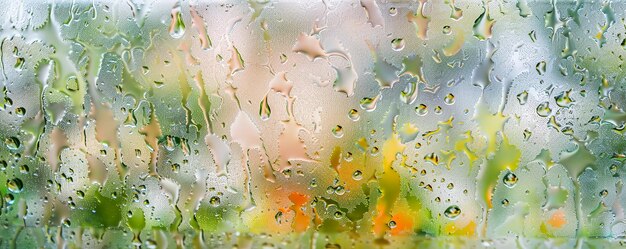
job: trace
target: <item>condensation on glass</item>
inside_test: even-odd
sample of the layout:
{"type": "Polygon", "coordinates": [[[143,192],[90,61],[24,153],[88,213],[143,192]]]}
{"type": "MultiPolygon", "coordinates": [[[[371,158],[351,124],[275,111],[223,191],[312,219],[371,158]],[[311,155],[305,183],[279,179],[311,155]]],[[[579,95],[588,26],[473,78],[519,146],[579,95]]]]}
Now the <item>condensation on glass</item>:
{"type": "Polygon", "coordinates": [[[626,1],[443,0],[280,1],[270,0],[228,1],[4,1],[0,12],[0,247],[89,248],[93,247],[346,248],[419,246],[424,247],[594,247],[617,246],[626,235],[624,178],[626,153],[626,85],[624,68],[626,52],[626,1]]]}

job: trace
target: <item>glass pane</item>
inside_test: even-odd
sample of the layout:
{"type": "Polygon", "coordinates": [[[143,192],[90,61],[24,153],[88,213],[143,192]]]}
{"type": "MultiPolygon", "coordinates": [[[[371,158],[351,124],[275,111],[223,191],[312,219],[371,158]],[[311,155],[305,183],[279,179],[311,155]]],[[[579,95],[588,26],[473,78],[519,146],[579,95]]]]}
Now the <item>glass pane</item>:
{"type": "Polygon", "coordinates": [[[168,1],[150,0],[103,1],[4,1],[0,13],[0,248],[124,248],[136,246],[155,248],[233,248],[508,247],[604,248],[620,246],[626,234],[624,178],[626,151],[626,75],[624,70],[626,51],[626,1],[374,0],[347,1],[329,0],[168,1]]]}

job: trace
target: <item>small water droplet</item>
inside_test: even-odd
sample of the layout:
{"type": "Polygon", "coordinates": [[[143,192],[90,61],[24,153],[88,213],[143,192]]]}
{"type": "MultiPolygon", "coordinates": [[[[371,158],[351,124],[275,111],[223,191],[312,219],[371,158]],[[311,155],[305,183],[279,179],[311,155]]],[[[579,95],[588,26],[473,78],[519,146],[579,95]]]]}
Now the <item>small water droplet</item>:
{"type": "Polygon", "coordinates": [[[14,203],[15,199],[16,198],[12,195],[14,194],[9,193],[4,196],[4,200],[7,205],[10,205],[14,203]]]}
{"type": "Polygon", "coordinates": [[[532,135],[532,132],[530,130],[526,129],[523,132],[523,134],[524,140],[528,140],[532,135]]]}
{"type": "Polygon", "coordinates": [[[513,173],[512,172],[508,172],[507,175],[506,173],[503,179],[503,182],[507,187],[511,188],[515,186],[518,181],[518,177],[513,173]]]}
{"type": "Polygon", "coordinates": [[[447,35],[451,33],[451,27],[449,25],[445,25],[447,26],[444,26],[442,31],[444,32],[442,33],[447,35]]]}
{"type": "Polygon", "coordinates": [[[611,174],[616,174],[618,169],[618,166],[614,164],[610,166],[609,170],[611,174]]]}
{"type": "Polygon", "coordinates": [[[601,191],[600,194],[601,197],[606,197],[608,194],[608,190],[605,189],[601,191]]]}
{"type": "Polygon", "coordinates": [[[214,207],[216,207],[220,205],[221,201],[219,197],[215,196],[214,196],[210,198],[209,203],[214,207]]]}
{"type": "Polygon", "coordinates": [[[422,104],[418,105],[420,106],[415,107],[415,111],[417,115],[421,116],[425,116],[428,112],[428,107],[426,105],[422,104]]]}
{"type": "Polygon", "coordinates": [[[268,120],[269,119],[271,114],[271,110],[268,101],[268,95],[267,93],[260,103],[260,108],[259,112],[260,118],[264,121],[268,120]]]}
{"type": "Polygon", "coordinates": [[[343,217],[343,213],[340,211],[336,211],[334,214],[334,218],[337,219],[341,219],[343,217]]]}
{"type": "Polygon", "coordinates": [[[275,217],[274,217],[277,223],[280,224],[282,223],[283,212],[282,211],[278,211],[275,215],[275,217]]]}
{"type": "Polygon", "coordinates": [[[397,9],[398,8],[393,7],[389,8],[389,12],[388,10],[390,16],[396,16],[398,12],[397,9]]]}
{"type": "Polygon", "coordinates": [[[333,135],[337,138],[339,138],[343,137],[344,134],[342,126],[338,125],[336,125],[332,130],[333,135]]]}
{"type": "Polygon", "coordinates": [[[368,97],[365,97],[360,100],[360,105],[361,109],[365,110],[368,112],[374,111],[376,109],[376,105],[378,100],[378,95],[377,97],[373,99],[368,97]]]}
{"type": "Polygon", "coordinates": [[[455,96],[453,94],[449,93],[445,96],[444,101],[444,103],[448,105],[453,105],[455,102],[455,96]]]}
{"type": "Polygon", "coordinates": [[[388,224],[389,228],[393,229],[394,228],[398,225],[397,224],[395,221],[391,220],[388,224]]]}
{"type": "Polygon", "coordinates": [[[18,107],[20,108],[16,108],[15,113],[19,116],[21,117],[25,115],[26,113],[26,109],[23,107],[18,107]]]}
{"type": "Polygon", "coordinates": [[[522,105],[526,104],[528,97],[528,92],[526,91],[524,91],[520,93],[517,96],[518,102],[519,100],[520,105],[522,105]]]}
{"type": "Polygon", "coordinates": [[[461,209],[457,206],[455,205],[451,205],[453,206],[450,206],[445,210],[444,215],[448,218],[452,220],[456,219],[461,213],[461,209]]]}
{"type": "Polygon", "coordinates": [[[372,156],[378,155],[379,151],[379,148],[377,147],[372,147],[371,152],[370,150],[371,155],[374,155],[372,156]]]}
{"type": "Polygon", "coordinates": [[[547,63],[544,61],[542,61],[538,63],[537,62],[536,69],[539,74],[539,75],[543,75],[546,71],[547,63]]]}
{"type": "Polygon", "coordinates": [[[434,109],[434,113],[438,115],[442,114],[442,107],[440,106],[436,106],[434,109]]]}
{"type": "Polygon", "coordinates": [[[337,186],[334,191],[335,193],[336,194],[341,196],[342,195],[346,193],[344,192],[346,192],[344,187],[342,186],[337,186]]]}
{"type": "Polygon", "coordinates": [[[360,119],[360,115],[356,109],[351,109],[348,114],[349,119],[353,121],[358,121],[360,119]]]}
{"type": "Polygon", "coordinates": [[[78,80],[76,76],[69,76],[66,83],[66,89],[69,91],[75,91],[79,90],[79,84],[78,80]]]}
{"type": "Polygon", "coordinates": [[[180,169],[180,165],[177,163],[175,163],[171,165],[172,172],[177,173],[178,173],[180,169]]]}
{"type": "Polygon", "coordinates": [[[357,181],[362,179],[363,175],[362,177],[362,172],[360,170],[356,170],[353,174],[352,176],[354,180],[358,180],[357,181]]]}
{"type": "Polygon", "coordinates": [[[396,38],[391,41],[392,49],[395,51],[400,51],[404,49],[405,45],[405,41],[401,38],[396,38]]]}

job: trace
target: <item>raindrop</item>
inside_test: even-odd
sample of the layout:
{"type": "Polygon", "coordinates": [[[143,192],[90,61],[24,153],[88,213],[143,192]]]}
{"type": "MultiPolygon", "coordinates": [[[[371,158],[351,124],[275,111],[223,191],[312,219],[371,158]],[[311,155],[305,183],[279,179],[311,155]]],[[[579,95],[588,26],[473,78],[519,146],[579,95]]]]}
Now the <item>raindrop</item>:
{"type": "Polygon", "coordinates": [[[539,104],[536,109],[537,114],[542,117],[546,117],[550,115],[552,111],[550,107],[549,106],[549,102],[544,102],[540,104],[539,104]]]}
{"type": "Polygon", "coordinates": [[[417,115],[421,116],[425,116],[428,112],[428,107],[426,105],[422,104],[418,105],[420,106],[415,107],[415,111],[417,115]]]}
{"type": "Polygon", "coordinates": [[[455,102],[455,96],[453,94],[449,93],[445,96],[444,101],[444,103],[448,105],[453,105],[455,102]]]}
{"type": "Polygon", "coordinates": [[[23,188],[23,182],[18,178],[12,178],[14,179],[7,180],[7,188],[10,192],[14,193],[18,193],[22,192],[23,188]]]}
{"type": "Polygon", "coordinates": [[[522,105],[526,104],[528,97],[528,92],[526,91],[524,91],[522,92],[517,95],[517,99],[518,99],[520,105],[522,105]]]}
{"type": "Polygon", "coordinates": [[[403,50],[405,46],[405,42],[404,39],[400,38],[396,38],[391,41],[392,49],[395,51],[399,51],[403,50]]]}
{"type": "Polygon", "coordinates": [[[360,170],[356,170],[352,175],[352,177],[353,179],[359,181],[357,180],[361,180],[363,176],[362,177],[362,172],[360,170]]]}
{"type": "Polygon", "coordinates": [[[332,130],[333,135],[337,138],[339,138],[343,137],[344,134],[342,126],[338,125],[336,125],[332,130]]]}
{"type": "Polygon", "coordinates": [[[508,187],[511,188],[515,186],[518,180],[518,178],[514,173],[510,172],[506,173],[503,179],[503,183],[508,187]]]}
{"type": "Polygon", "coordinates": [[[5,138],[5,143],[8,149],[13,150],[17,150],[20,146],[20,141],[15,137],[10,137],[6,139],[5,138]]]}
{"type": "Polygon", "coordinates": [[[358,110],[354,109],[351,109],[348,114],[349,119],[353,121],[358,121],[360,118],[360,114],[359,116],[358,110]]]}
{"type": "Polygon", "coordinates": [[[216,207],[220,205],[221,201],[219,197],[215,196],[214,196],[210,198],[209,203],[214,207],[216,207]]]}
{"type": "Polygon", "coordinates": [[[448,218],[452,220],[456,219],[461,213],[461,209],[457,206],[455,205],[451,205],[453,206],[450,206],[445,210],[444,215],[448,218]]]}

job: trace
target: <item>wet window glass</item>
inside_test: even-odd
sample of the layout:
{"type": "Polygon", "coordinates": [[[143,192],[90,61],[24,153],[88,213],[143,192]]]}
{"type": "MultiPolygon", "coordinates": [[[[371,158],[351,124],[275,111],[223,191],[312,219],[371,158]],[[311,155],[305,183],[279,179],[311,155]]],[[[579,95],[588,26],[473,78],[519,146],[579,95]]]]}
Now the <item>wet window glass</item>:
{"type": "Polygon", "coordinates": [[[619,245],[626,234],[624,179],[626,175],[626,71],[626,1],[386,0],[337,0],[159,1],[155,0],[65,1],[3,1],[0,16],[0,248],[379,248],[418,247],[604,248],[619,245]]]}

